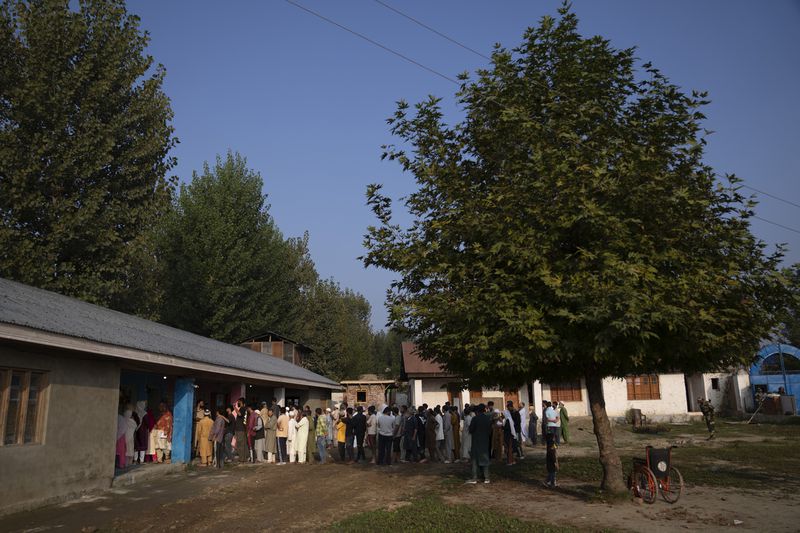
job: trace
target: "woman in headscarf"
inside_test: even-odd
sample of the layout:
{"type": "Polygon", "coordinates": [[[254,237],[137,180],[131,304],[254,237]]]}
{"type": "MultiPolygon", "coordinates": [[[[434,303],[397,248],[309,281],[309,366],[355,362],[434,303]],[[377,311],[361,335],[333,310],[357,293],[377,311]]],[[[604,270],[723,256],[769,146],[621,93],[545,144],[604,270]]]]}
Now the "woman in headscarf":
{"type": "Polygon", "coordinates": [[[456,406],[452,406],[450,411],[451,419],[453,444],[452,453],[454,462],[460,462],[461,440],[461,425],[460,427],[461,418],[458,412],[458,408],[456,406]]]}
{"type": "Polygon", "coordinates": [[[287,443],[289,463],[294,463],[297,455],[295,445],[297,422],[297,413],[294,409],[289,412],[288,432],[287,443]]]}
{"type": "Polygon", "coordinates": [[[427,413],[425,425],[425,439],[428,455],[428,460],[432,462],[436,460],[439,455],[437,452],[437,431],[439,425],[434,414],[433,410],[429,409],[427,413]]]}
{"type": "Polygon", "coordinates": [[[491,449],[495,459],[499,461],[503,461],[503,419],[502,415],[498,409],[495,409],[492,415],[492,445],[491,449]]]}
{"type": "Polygon", "coordinates": [[[118,420],[116,436],[116,453],[117,467],[123,470],[126,466],[126,441],[125,443],[127,428],[127,422],[124,413],[118,413],[118,420]]]}
{"type": "Polygon", "coordinates": [[[141,422],[136,432],[134,446],[137,453],[137,463],[145,463],[148,450],[150,432],[155,424],[155,419],[146,407],[146,401],[137,401],[136,408],[136,412],[140,418],[141,422]]]}
{"type": "Polygon", "coordinates": [[[134,463],[135,447],[135,434],[139,424],[138,420],[134,419],[135,414],[134,413],[131,405],[128,405],[123,413],[126,423],[125,442],[126,446],[126,451],[125,455],[126,459],[126,464],[130,465],[134,463]]]}

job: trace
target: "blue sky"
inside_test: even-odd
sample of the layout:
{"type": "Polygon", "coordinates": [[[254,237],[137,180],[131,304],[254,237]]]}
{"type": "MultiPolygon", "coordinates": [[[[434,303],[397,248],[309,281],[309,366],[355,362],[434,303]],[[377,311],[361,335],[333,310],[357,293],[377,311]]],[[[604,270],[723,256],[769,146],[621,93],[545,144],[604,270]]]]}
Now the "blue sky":
{"type": "MultiPolygon", "coordinates": [[[[175,173],[184,182],[207,161],[230,149],[240,151],[263,177],[273,217],[287,237],[310,232],[311,251],[319,273],[364,294],[373,306],[373,325],[381,328],[385,321],[384,296],[393,274],[363,267],[358,260],[366,227],[375,221],[365,204],[365,190],[368,183],[379,182],[395,197],[411,192],[414,180],[391,162],[380,162],[381,144],[393,142],[385,122],[400,98],[414,103],[431,94],[444,98],[443,107],[454,118],[458,116],[453,97],[455,86],[281,0],[229,2],[199,0],[160,2],[134,0],[127,3],[151,35],[150,53],[167,68],[165,91],[172,101],[179,146],[173,151],[179,160],[175,173]]],[[[708,90],[711,96],[706,127],[716,132],[709,140],[707,160],[719,173],[734,172],[752,186],[800,204],[800,1],[788,0],[766,2],[665,0],[660,2],[579,0],[573,3],[584,35],[602,34],[618,48],[637,46],[640,59],[651,62],[684,89],[708,90]]],[[[545,14],[555,14],[559,1],[457,1],[383,0],[477,50],[488,54],[496,41],[510,48],[518,44],[525,29],[545,14]]],[[[296,0],[302,4],[450,76],[486,66],[486,61],[397,15],[371,0],[332,1],[296,0]]],[[[768,243],[785,242],[790,246],[786,262],[800,262],[800,235],[755,219],[753,232],[768,243]]],[[[757,215],[800,230],[800,209],[764,196],[757,215]]]]}

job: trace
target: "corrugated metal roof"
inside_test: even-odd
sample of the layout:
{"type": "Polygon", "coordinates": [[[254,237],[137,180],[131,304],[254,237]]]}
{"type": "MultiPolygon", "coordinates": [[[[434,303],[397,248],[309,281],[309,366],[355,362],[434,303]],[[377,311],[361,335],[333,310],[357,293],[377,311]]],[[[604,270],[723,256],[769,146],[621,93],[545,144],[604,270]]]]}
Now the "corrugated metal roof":
{"type": "Polygon", "coordinates": [[[0,322],[137,350],[177,357],[188,360],[257,373],[275,377],[311,381],[327,388],[332,386],[339,387],[338,383],[292,363],[238,346],[228,344],[141,318],[111,310],[52,292],[0,278],[0,322]]]}

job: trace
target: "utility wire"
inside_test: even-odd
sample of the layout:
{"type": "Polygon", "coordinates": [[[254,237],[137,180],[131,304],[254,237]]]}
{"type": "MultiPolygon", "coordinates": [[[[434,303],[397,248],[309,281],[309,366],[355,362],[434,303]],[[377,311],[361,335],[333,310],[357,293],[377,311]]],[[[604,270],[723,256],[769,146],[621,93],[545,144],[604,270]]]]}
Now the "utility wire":
{"type": "MultiPolygon", "coordinates": [[[[462,85],[459,81],[411,58],[358,32],[292,0],[284,0],[289,4],[362,39],[408,62],[456,85],[462,85]]],[[[373,0],[385,7],[454,43],[486,59],[492,59],[484,55],[432,28],[414,18],[407,15],[379,0],[373,0]]],[[[754,218],[775,226],[800,234],[800,230],[754,215],[754,218]]],[[[746,185],[741,185],[757,192],[790,204],[800,208],[800,205],[746,185]]],[[[497,104],[508,109],[506,105],[490,97],[497,104]]],[[[600,151],[584,144],[583,147],[595,151],[600,151]]],[[[575,145],[582,145],[578,140],[575,145]]]]}
{"type": "Polygon", "coordinates": [[[761,221],[784,229],[795,233],[800,234],[800,229],[796,229],[764,218],[756,215],[753,215],[752,217],[761,221]]]}
{"type": "Polygon", "coordinates": [[[748,185],[742,184],[741,186],[745,188],[749,189],[755,192],[766,196],[785,203],[795,207],[800,208],[800,204],[772,194],[762,190],[760,190],[748,185]]]}
{"type": "Polygon", "coordinates": [[[373,0],[377,3],[403,17],[428,30],[462,48],[478,56],[491,61],[492,58],[470,47],[424,23],[417,19],[380,0],[373,0]]]}
{"type": "MultiPolygon", "coordinates": [[[[446,34],[405,13],[381,0],[373,0],[374,2],[435,34],[456,45],[480,57],[491,61],[492,58],[446,34]]],[[[800,208],[800,204],[756,188],[742,184],[742,186],[763,195],[785,203],[795,207],[800,208]]],[[[570,99],[569,97],[535,80],[531,80],[543,88],[551,91],[565,98],[570,99]]]]}
{"type": "Polygon", "coordinates": [[[289,4],[323,20],[368,42],[373,45],[378,47],[414,65],[457,85],[461,85],[457,80],[419,62],[374,40],[327,17],[292,0],[284,0],[289,4]]]}

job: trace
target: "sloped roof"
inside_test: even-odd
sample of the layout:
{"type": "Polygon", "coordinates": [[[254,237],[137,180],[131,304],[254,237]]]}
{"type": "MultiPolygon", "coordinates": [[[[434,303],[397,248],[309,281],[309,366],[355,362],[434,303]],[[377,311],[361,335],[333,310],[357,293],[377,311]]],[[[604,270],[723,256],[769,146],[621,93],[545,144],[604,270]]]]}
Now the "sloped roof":
{"type": "Polygon", "coordinates": [[[134,316],[111,310],[52,292],[0,278],[0,323],[15,325],[115,346],[175,357],[191,361],[251,372],[279,380],[281,378],[308,381],[326,388],[341,388],[338,383],[280,358],[267,356],[246,348],[225,343],[134,316]]]}
{"type": "Polygon", "coordinates": [[[442,368],[440,364],[434,361],[426,360],[421,359],[415,343],[411,342],[402,342],[403,369],[406,375],[413,377],[415,375],[438,376],[445,377],[451,375],[442,368]]]}

